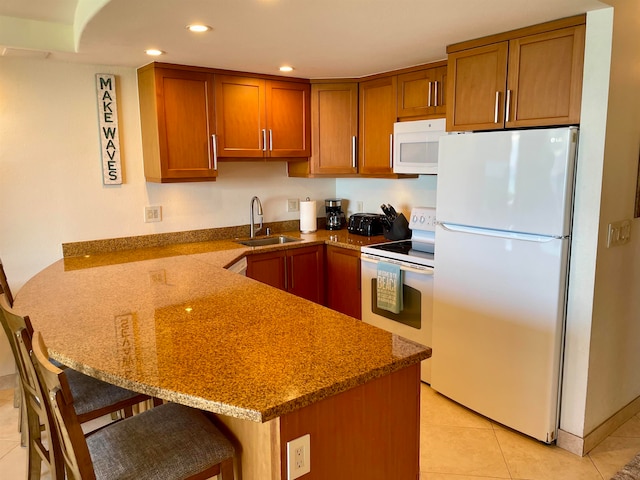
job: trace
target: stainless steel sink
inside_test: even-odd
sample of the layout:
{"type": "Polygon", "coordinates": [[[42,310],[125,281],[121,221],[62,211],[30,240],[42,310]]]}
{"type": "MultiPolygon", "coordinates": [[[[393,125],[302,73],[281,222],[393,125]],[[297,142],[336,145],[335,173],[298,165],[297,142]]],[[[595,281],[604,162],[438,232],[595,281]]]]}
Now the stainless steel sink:
{"type": "Polygon", "coordinates": [[[297,242],[301,241],[303,239],[281,235],[280,236],[268,237],[256,238],[245,240],[239,240],[235,242],[243,245],[252,247],[272,245],[283,244],[297,242]]]}

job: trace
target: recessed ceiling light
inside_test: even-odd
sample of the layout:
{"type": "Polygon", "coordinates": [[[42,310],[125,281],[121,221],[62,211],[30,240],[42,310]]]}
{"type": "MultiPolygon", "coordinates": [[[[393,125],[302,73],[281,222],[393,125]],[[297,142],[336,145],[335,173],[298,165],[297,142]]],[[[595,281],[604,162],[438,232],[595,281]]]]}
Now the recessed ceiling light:
{"type": "Polygon", "coordinates": [[[212,27],[208,26],[209,25],[197,24],[190,24],[192,25],[187,25],[186,27],[189,31],[199,33],[206,32],[212,30],[212,27]]]}
{"type": "Polygon", "coordinates": [[[290,72],[294,70],[293,67],[289,66],[282,66],[278,69],[282,72],[290,72]]]}
{"type": "Polygon", "coordinates": [[[159,56],[164,54],[167,53],[163,51],[158,49],[149,49],[145,50],[145,52],[147,55],[154,56],[159,56]]]}

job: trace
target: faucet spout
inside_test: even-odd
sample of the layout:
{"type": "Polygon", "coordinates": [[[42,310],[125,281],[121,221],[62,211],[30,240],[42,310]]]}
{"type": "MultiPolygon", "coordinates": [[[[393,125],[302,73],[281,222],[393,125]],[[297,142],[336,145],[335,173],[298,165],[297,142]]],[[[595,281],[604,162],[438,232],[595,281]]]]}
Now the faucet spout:
{"type": "Polygon", "coordinates": [[[263,224],[263,211],[262,206],[260,200],[257,196],[253,196],[250,202],[250,238],[254,238],[258,231],[262,230],[263,224]],[[260,217],[260,223],[258,228],[256,229],[255,221],[254,218],[255,204],[257,204],[257,213],[260,217]]]}

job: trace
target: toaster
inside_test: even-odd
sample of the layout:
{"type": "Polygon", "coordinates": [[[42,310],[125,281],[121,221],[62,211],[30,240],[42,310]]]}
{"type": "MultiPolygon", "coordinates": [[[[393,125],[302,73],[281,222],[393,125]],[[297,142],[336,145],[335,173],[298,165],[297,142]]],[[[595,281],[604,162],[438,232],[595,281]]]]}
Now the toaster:
{"type": "Polygon", "coordinates": [[[382,215],[370,213],[358,213],[350,215],[347,228],[349,233],[366,236],[372,236],[381,235],[383,232],[382,215]]]}

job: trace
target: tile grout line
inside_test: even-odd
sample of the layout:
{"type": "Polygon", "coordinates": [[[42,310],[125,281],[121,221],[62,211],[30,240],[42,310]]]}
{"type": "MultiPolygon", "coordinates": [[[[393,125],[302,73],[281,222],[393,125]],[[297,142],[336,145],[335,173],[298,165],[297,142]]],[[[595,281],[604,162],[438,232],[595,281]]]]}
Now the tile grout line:
{"type": "Polygon", "coordinates": [[[496,433],[496,428],[493,422],[491,422],[491,426],[494,437],[498,446],[509,475],[509,479],[513,480],[514,478],[510,468],[509,463],[506,458],[503,448],[500,442],[496,433]]]}

